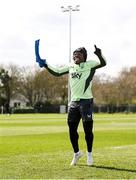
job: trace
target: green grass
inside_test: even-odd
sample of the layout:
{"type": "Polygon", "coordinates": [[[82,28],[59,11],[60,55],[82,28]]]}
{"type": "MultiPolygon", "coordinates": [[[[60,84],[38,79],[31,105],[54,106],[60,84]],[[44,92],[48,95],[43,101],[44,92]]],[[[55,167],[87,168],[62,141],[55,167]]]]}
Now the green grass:
{"type": "MultiPolygon", "coordinates": [[[[0,115],[0,179],[136,179],[136,114],[94,114],[94,149],[93,147],[94,164],[91,168],[86,165],[86,155],[79,162],[77,166],[71,167],[70,163],[72,159],[73,153],[69,139],[67,123],[67,115],[59,114],[30,114],[28,115],[14,115],[8,116],[4,115],[0,115]]],[[[80,123],[79,130],[79,141],[80,149],[86,153],[86,145],[83,132],[82,123],[80,123]]]]}

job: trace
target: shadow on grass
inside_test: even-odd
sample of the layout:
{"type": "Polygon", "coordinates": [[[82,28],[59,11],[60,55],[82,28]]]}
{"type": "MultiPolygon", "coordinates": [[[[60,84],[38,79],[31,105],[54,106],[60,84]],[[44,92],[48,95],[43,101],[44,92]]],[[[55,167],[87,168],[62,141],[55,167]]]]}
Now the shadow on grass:
{"type": "MultiPolygon", "coordinates": [[[[96,165],[90,166],[92,168],[98,168],[103,169],[110,170],[123,171],[136,173],[136,170],[130,169],[117,168],[115,167],[106,166],[98,165],[100,166],[96,165]]],[[[78,165],[81,166],[88,166],[86,165],[78,165]]]]}

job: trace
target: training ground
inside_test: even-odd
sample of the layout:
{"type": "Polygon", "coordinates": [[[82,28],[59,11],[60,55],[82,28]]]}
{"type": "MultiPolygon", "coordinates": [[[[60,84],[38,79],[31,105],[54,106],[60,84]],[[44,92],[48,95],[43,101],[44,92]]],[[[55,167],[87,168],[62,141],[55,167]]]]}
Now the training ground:
{"type": "Polygon", "coordinates": [[[9,116],[5,115],[0,115],[0,179],[136,179],[136,114],[94,114],[94,149],[93,147],[94,165],[91,167],[86,166],[86,147],[82,125],[80,122],[79,131],[79,142],[80,148],[85,154],[85,155],[79,162],[77,166],[71,167],[70,165],[73,155],[68,133],[67,120],[66,122],[67,114],[30,114],[14,115],[9,116]]]}

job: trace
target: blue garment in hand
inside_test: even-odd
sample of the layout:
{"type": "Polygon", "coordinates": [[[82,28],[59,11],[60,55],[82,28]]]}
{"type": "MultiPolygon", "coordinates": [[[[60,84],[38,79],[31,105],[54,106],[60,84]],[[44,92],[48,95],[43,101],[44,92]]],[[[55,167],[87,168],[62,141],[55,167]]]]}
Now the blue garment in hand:
{"type": "Polygon", "coordinates": [[[39,42],[40,40],[39,39],[35,41],[35,52],[36,58],[36,62],[38,62],[40,67],[45,67],[46,65],[46,59],[41,59],[40,55],[39,54],[39,42]]]}

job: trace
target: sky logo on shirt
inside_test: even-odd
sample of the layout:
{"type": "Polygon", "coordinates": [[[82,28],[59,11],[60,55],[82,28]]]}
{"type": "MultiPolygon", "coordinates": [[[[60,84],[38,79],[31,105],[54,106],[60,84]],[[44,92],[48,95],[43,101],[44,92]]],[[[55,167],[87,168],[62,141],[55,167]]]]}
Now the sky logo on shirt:
{"type": "Polygon", "coordinates": [[[72,79],[73,78],[77,78],[80,79],[82,75],[82,73],[79,73],[75,72],[71,74],[72,79]]]}

